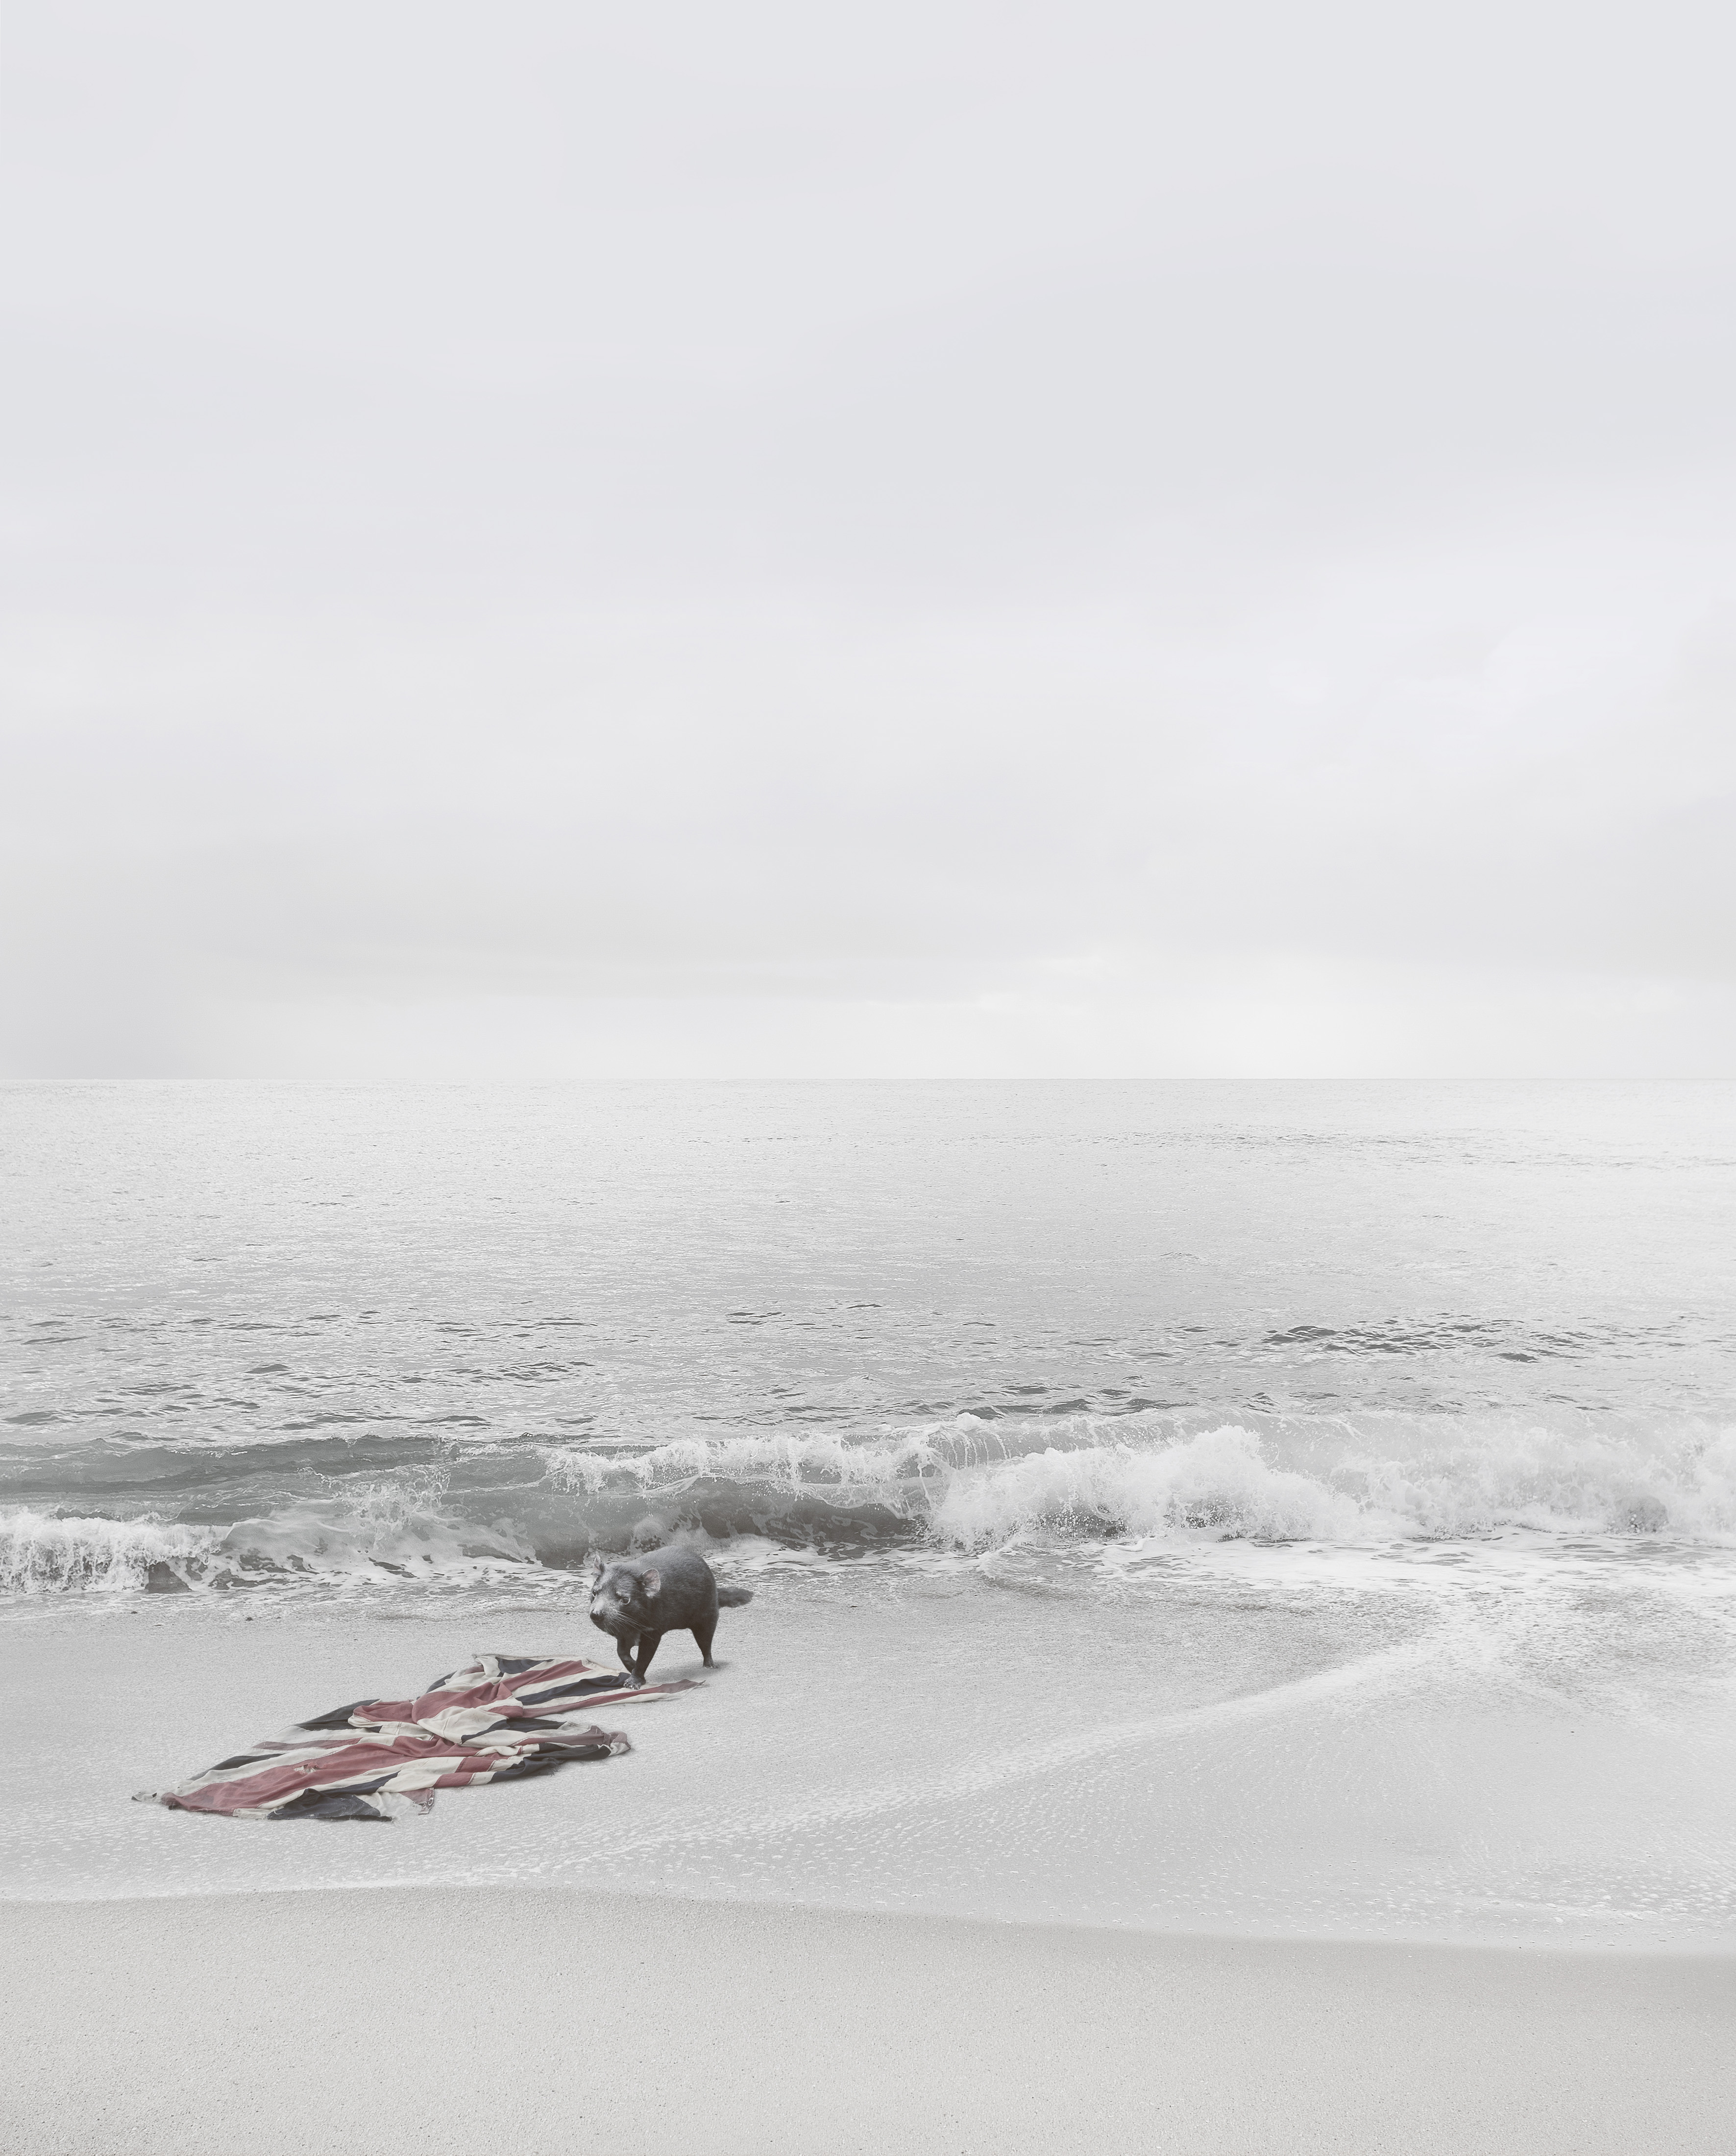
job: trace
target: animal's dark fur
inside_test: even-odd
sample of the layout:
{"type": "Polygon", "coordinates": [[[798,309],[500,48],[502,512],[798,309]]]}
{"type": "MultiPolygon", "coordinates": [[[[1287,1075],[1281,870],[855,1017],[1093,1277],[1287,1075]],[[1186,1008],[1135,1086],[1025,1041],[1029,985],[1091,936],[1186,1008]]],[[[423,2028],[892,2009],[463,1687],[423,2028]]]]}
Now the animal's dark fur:
{"type": "Polygon", "coordinates": [[[752,1600],[752,1590],[718,1586],[708,1563],[693,1550],[671,1545],[639,1557],[620,1558],[602,1564],[593,1583],[590,1614],[593,1623],[616,1638],[620,1662],[635,1680],[642,1681],[665,1631],[690,1630],[708,1667],[715,1667],[711,1651],[719,1606],[738,1606],[752,1600]]]}

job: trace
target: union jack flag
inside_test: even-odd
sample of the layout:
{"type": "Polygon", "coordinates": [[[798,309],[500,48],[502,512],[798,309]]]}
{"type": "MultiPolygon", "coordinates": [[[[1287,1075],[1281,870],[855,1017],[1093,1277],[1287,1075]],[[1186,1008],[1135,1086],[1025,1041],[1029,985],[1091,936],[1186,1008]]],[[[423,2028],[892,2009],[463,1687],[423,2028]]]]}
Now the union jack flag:
{"type": "Polygon", "coordinates": [[[634,1686],[617,1670],[589,1661],[484,1655],[409,1700],[357,1702],[313,1717],[167,1790],[140,1792],[135,1801],[241,1819],[385,1820],[429,1811],[436,1789],[543,1774],[569,1761],[602,1759],[631,1749],[626,1736],[569,1719],[578,1710],[657,1700],[694,1687],[694,1679],[634,1686]]]}

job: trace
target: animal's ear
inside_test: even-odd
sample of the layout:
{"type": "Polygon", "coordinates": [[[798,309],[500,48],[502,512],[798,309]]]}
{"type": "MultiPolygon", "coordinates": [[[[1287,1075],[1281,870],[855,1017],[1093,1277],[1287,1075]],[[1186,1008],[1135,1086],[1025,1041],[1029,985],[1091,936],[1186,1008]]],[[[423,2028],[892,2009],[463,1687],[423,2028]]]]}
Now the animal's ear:
{"type": "Polygon", "coordinates": [[[600,1580],[606,1568],[603,1556],[600,1551],[593,1553],[589,1568],[589,1578],[593,1585],[600,1580]]]}
{"type": "Polygon", "coordinates": [[[654,1596],[660,1590],[660,1573],[654,1569],[641,1574],[641,1582],[644,1592],[648,1595],[654,1596]]]}

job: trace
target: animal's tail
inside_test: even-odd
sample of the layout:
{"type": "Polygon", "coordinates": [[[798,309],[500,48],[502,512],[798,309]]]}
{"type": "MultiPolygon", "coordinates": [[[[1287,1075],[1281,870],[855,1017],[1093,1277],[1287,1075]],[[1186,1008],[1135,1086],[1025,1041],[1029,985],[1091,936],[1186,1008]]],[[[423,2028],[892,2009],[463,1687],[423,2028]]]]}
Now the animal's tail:
{"type": "Polygon", "coordinates": [[[753,1590],[739,1587],[719,1585],[717,1594],[718,1604],[722,1607],[742,1606],[753,1599],[753,1590]]]}

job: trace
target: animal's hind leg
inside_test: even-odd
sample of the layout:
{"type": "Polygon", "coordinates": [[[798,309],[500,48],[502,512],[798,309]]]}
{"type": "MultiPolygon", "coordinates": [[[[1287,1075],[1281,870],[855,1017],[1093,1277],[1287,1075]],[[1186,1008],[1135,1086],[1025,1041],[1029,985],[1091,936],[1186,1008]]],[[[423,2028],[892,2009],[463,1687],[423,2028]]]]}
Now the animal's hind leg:
{"type": "Polygon", "coordinates": [[[716,1620],[714,1615],[691,1626],[692,1635],[701,1653],[704,1665],[708,1667],[714,1666],[711,1652],[716,1620]]]}
{"type": "Polygon", "coordinates": [[[661,1632],[647,1632],[639,1635],[638,1657],[635,1664],[632,1666],[634,1674],[642,1681],[660,1643],[661,1632]]]}

